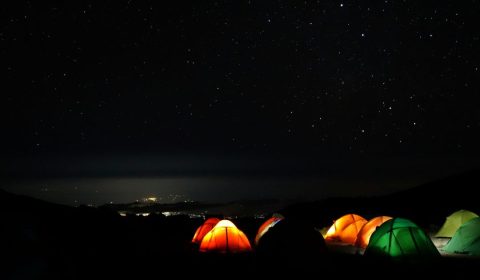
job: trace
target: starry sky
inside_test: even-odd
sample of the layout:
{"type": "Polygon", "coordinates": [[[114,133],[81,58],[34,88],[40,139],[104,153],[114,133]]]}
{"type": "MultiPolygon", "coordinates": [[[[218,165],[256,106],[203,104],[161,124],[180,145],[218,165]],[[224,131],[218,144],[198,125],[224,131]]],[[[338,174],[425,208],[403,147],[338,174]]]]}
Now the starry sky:
{"type": "Polygon", "coordinates": [[[2,80],[2,167],[11,176],[92,176],[128,174],[208,173],[240,171],[274,174],[287,172],[325,175],[343,167],[342,176],[358,169],[371,172],[385,163],[393,169],[414,163],[417,174],[434,174],[440,164],[449,171],[448,163],[455,162],[451,170],[478,167],[480,116],[480,36],[479,25],[480,3],[475,1],[170,1],[111,1],[11,1],[0,12],[0,76],[2,80]]]}

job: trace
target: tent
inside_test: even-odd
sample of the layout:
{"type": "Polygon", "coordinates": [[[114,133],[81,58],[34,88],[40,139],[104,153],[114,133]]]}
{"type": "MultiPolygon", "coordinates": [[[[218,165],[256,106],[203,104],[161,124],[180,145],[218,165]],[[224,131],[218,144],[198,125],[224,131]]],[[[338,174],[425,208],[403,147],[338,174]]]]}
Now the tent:
{"type": "Polygon", "coordinates": [[[424,231],[415,224],[409,220],[401,218],[394,218],[383,223],[372,235],[364,255],[375,256],[388,256],[397,258],[400,257],[422,257],[439,256],[439,252],[424,231]]]}
{"type": "Polygon", "coordinates": [[[325,242],[321,234],[315,230],[313,226],[306,222],[287,218],[277,221],[277,224],[269,229],[261,238],[256,248],[259,255],[267,255],[276,259],[285,259],[309,257],[322,254],[326,252],[326,247],[325,242]]]}
{"type": "Polygon", "coordinates": [[[452,238],[443,248],[444,251],[450,253],[458,253],[471,255],[480,256],[480,217],[476,217],[463,224],[455,233],[452,238]]]}
{"type": "Polygon", "coordinates": [[[445,222],[441,228],[435,236],[436,237],[447,237],[452,238],[458,228],[466,222],[474,218],[478,217],[478,215],[474,213],[467,210],[459,210],[447,217],[445,222]]]}
{"type": "Polygon", "coordinates": [[[357,247],[366,248],[369,242],[371,236],[376,229],[385,222],[391,219],[392,219],[392,217],[386,216],[380,216],[373,218],[363,225],[357,236],[357,238],[355,244],[357,247]]]}
{"type": "Polygon", "coordinates": [[[355,214],[347,214],[336,220],[334,222],[327,232],[325,238],[326,241],[338,241],[354,245],[357,237],[358,233],[364,224],[367,223],[367,220],[360,216],[355,214]]]}
{"type": "Polygon", "coordinates": [[[280,221],[284,218],[283,217],[275,216],[268,219],[260,226],[255,238],[255,244],[258,245],[260,239],[270,228],[274,226],[280,221]]]}
{"type": "Polygon", "coordinates": [[[212,252],[229,253],[233,253],[246,252],[251,251],[251,246],[249,241],[245,234],[236,227],[231,221],[227,220],[222,220],[216,224],[214,228],[206,234],[201,243],[199,248],[200,252],[212,252]]]}
{"type": "Polygon", "coordinates": [[[211,217],[213,218],[209,218],[199,227],[197,229],[192,240],[192,243],[200,244],[205,235],[212,229],[214,228],[214,227],[220,220],[217,218],[211,217]]]}

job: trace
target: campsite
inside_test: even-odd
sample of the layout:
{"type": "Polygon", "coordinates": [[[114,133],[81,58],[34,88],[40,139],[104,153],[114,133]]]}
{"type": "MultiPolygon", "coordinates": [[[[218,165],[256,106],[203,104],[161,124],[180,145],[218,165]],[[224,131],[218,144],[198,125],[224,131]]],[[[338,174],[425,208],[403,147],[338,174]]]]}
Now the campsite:
{"type": "MultiPolygon", "coordinates": [[[[72,207],[54,204],[23,196],[15,195],[2,191],[0,198],[3,223],[2,230],[2,247],[8,256],[4,279],[46,278],[79,279],[94,276],[113,278],[144,277],[163,275],[193,276],[206,270],[213,273],[225,273],[240,277],[255,277],[259,275],[281,275],[292,272],[304,277],[314,273],[352,277],[367,268],[376,270],[369,277],[377,279],[395,271],[395,276],[420,276],[457,277],[474,272],[480,260],[480,218],[475,214],[480,211],[466,200],[451,203],[450,207],[458,209],[445,214],[451,209],[430,211],[420,208],[414,210],[425,212],[415,216],[395,215],[404,211],[408,213],[414,209],[397,208],[390,204],[391,211],[384,211],[378,202],[404,196],[404,193],[369,200],[371,208],[358,207],[359,211],[355,213],[347,212],[349,208],[364,205],[365,199],[352,200],[346,198],[343,204],[330,208],[328,201],[293,205],[263,218],[247,217],[222,217],[192,218],[185,215],[169,216],[154,214],[143,216],[130,215],[122,216],[102,208],[72,207]],[[345,215],[336,215],[337,211],[345,211],[345,215]],[[459,208],[462,202],[468,209],[459,208]],[[433,215],[439,211],[445,216],[433,215]],[[315,210],[325,206],[322,212],[315,210]]],[[[466,173],[420,186],[407,191],[414,201],[433,186],[439,188],[453,181],[470,180],[474,173],[466,173]]]]}
{"type": "Polygon", "coordinates": [[[480,1],[346,1],[226,0],[140,1],[124,0],[40,1],[2,1],[0,32],[1,111],[0,164],[0,280],[35,279],[111,279],[148,280],[237,278],[242,279],[402,279],[478,279],[480,267],[480,202],[478,193],[480,169],[480,1]]]}

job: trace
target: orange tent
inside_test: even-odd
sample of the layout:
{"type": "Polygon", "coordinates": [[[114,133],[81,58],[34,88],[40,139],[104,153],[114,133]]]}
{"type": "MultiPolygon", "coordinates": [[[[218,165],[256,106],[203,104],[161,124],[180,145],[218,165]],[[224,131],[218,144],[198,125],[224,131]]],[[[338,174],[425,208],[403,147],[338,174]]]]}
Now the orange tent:
{"type": "Polygon", "coordinates": [[[252,251],[251,246],[249,241],[245,234],[236,227],[231,221],[227,220],[222,220],[210,231],[206,234],[202,241],[200,245],[200,252],[211,252],[230,253],[234,253],[252,251]]]}
{"type": "Polygon", "coordinates": [[[357,247],[366,248],[368,245],[371,236],[378,226],[382,225],[385,222],[391,219],[392,219],[392,217],[386,216],[380,216],[373,218],[363,225],[357,236],[357,240],[356,240],[355,244],[357,247]]]}
{"type": "Polygon", "coordinates": [[[357,237],[358,232],[359,232],[364,224],[367,223],[367,220],[360,216],[355,214],[347,214],[336,220],[334,222],[327,232],[325,238],[326,241],[338,241],[354,245],[357,237]]]}
{"type": "Polygon", "coordinates": [[[197,229],[192,240],[192,243],[195,243],[200,244],[205,235],[212,229],[213,229],[216,224],[220,221],[218,218],[213,218],[215,217],[207,219],[200,227],[197,228],[197,229]]]}
{"type": "Polygon", "coordinates": [[[260,227],[256,235],[255,240],[255,244],[258,245],[258,243],[261,237],[272,227],[284,218],[280,217],[275,217],[275,216],[266,220],[260,227]]]}

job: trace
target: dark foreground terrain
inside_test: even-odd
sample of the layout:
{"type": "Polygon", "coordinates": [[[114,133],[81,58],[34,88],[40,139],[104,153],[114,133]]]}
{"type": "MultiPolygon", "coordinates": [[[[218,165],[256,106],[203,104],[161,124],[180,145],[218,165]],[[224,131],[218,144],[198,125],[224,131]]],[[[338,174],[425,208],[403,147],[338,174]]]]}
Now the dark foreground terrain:
{"type": "MultiPolygon", "coordinates": [[[[196,229],[204,220],[183,216],[173,216],[151,215],[147,217],[128,216],[122,217],[107,208],[71,207],[53,204],[31,198],[0,191],[0,215],[1,221],[0,240],[3,259],[0,279],[84,279],[95,278],[118,279],[129,278],[140,279],[144,277],[162,279],[168,276],[179,277],[185,276],[198,277],[232,277],[287,276],[292,273],[298,278],[352,277],[383,278],[413,277],[462,278],[476,272],[480,263],[480,259],[459,257],[440,257],[436,259],[396,261],[388,259],[375,259],[360,255],[342,254],[334,251],[314,252],[293,246],[280,250],[228,255],[198,253],[196,248],[190,241],[196,229]]],[[[460,208],[467,208],[478,212],[479,205],[470,181],[476,177],[474,172],[428,184],[402,193],[380,198],[332,199],[315,203],[293,205],[279,211],[289,219],[296,220],[316,228],[328,226],[334,218],[349,212],[355,212],[366,216],[381,215],[404,216],[416,222],[427,230],[440,225],[449,213],[460,208]],[[468,187],[461,187],[468,183],[468,187]]],[[[263,220],[245,217],[232,220],[248,237],[252,244],[257,230],[263,220]]],[[[293,245],[303,241],[301,233],[292,232],[288,242],[293,245]]]]}

